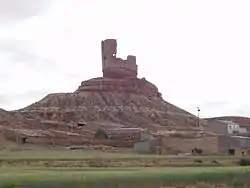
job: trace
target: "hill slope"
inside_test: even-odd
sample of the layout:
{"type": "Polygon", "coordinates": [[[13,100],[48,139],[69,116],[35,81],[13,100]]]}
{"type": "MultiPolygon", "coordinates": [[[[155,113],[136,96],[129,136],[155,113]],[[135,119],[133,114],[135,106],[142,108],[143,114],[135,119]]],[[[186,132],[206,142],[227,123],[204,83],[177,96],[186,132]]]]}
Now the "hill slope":
{"type": "Polygon", "coordinates": [[[20,126],[24,126],[25,124],[24,119],[21,115],[16,113],[17,114],[14,114],[10,112],[6,111],[2,109],[0,109],[0,126],[8,126],[12,127],[20,125],[20,126]]]}
{"type": "Polygon", "coordinates": [[[182,127],[187,128],[192,128],[197,126],[197,118],[193,115],[163,100],[160,93],[156,92],[157,88],[153,86],[150,82],[145,81],[145,79],[135,79],[131,80],[121,79],[119,81],[116,79],[96,78],[83,82],[77,91],[73,93],[67,93],[51,94],[39,101],[25,108],[19,110],[20,113],[27,118],[50,124],[58,127],[58,125],[65,126],[79,122],[86,122],[90,124],[106,123],[107,124],[114,123],[134,127],[145,127],[151,129],[156,129],[162,126],[170,128],[182,127]],[[136,90],[130,88],[131,84],[136,86],[136,90]],[[126,87],[126,82],[130,83],[126,87]],[[87,87],[90,85],[92,86],[91,88],[87,87]],[[108,85],[113,87],[106,86],[108,85]]]}
{"type": "Polygon", "coordinates": [[[232,116],[221,116],[223,117],[218,117],[210,118],[208,119],[221,120],[225,120],[232,121],[236,123],[237,123],[243,127],[249,127],[250,129],[250,118],[248,117],[232,116]]]}

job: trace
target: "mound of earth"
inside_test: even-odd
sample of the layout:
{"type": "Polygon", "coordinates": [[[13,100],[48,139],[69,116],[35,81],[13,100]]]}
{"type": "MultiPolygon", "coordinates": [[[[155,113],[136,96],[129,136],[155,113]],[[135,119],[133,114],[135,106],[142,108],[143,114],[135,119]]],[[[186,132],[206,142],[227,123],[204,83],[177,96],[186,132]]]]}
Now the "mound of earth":
{"type": "Polygon", "coordinates": [[[23,126],[24,125],[22,121],[9,112],[2,109],[0,109],[0,149],[10,148],[11,147],[16,146],[15,142],[8,139],[7,138],[5,133],[7,132],[5,131],[16,126],[19,125],[23,126]]]}
{"type": "MultiPolygon", "coordinates": [[[[32,142],[37,142],[38,139],[44,143],[53,142],[63,140],[66,142],[69,137],[69,133],[72,132],[78,135],[72,135],[77,142],[80,139],[87,140],[93,137],[95,130],[101,126],[105,126],[114,127],[114,126],[139,127],[154,131],[174,129],[191,130],[197,129],[198,121],[197,117],[178,107],[163,100],[162,96],[157,87],[144,78],[137,78],[138,67],[136,63],[136,57],[129,55],[126,60],[116,57],[117,49],[116,39],[108,39],[102,42],[102,65],[103,77],[99,77],[83,81],[77,90],[71,93],[60,93],[50,94],[41,100],[17,111],[9,112],[3,111],[4,117],[1,121],[6,125],[10,125],[10,127],[18,127],[20,134],[34,138],[32,142]]],[[[8,131],[11,133],[16,130],[12,129],[8,131]]]]}
{"type": "Polygon", "coordinates": [[[193,115],[163,100],[156,86],[144,79],[135,78],[131,79],[114,79],[101,77],[92,79],[82,82],[81,86],[73,93],[64,93],[50,94],[41,100],[25,108],[19,110],[18,112],[28,119],[37,120],[47,125],[63,127],[76,124],[78,122],[85,122],[89,125],[93,126],[99,122],[108,124],[113,123],[133,127],[143,127],[151,129],[157,129],[160,127],[175,128],[179,127],[194,128],[197,126],[197,118],[193,115]]]}
{"type": "Polygon", "coordinates": [[[24,122],[23,123],[24,119],[20,114],[18,116],[18,113],[13,114],[13,113],[6,111],[2,109],[0,109],[0,126],[8,126],[12,127],[16,125],[20,125],[24,126],[25,123],[24,122]]]}
{"type": "Polygon", "coordinates": [[[27,128],[38,128],[41,124],[37,121],[36,120],[28,119],[25,117],[20,113],[18,111],[14,112],[8,111],[1,109],[0,110],[0,126],[3,127],[14,128],[18,129],[27,128]]]}

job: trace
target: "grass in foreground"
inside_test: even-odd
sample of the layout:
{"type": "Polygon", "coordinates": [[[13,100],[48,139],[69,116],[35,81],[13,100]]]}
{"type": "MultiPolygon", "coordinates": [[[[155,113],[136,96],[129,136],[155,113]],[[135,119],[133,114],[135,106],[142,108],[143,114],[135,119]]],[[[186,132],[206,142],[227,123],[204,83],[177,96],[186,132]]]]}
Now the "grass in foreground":
{"type": "MultiPolygon", "coordinates": [[[[19,151],[0,151],[0,166],[17,167],[29,167],[29,166],[42,168],[43,167],[50,167],[52,168],[57,167],[82,168],[91,167],[134,167],[143,167],[176,166],[232,166],[238,165],[238,163],[242,157],[222,156],[179,156],[157,155],[146,155],[131,153],[113,153],[101,151],[82,151],[60,150],[23,150],[19,151]]],[[[247,159],[250,161],[247,157],[243,158],[247,159]]]]}
{"type": "MultiPolygon", "coordinates": [[[[39,159],[48,160],[81,160],[97,158],[108,159],[148,159],[153,158],[157,159],[168,158],[178,159],[187,158],[201,158],[198,156],[189,156],[167,155],[162,155],[146,154],[126,153],[128,152],[121,153],[98,151],[84,151],[80,150],[76,151],[68,150],[21,150],[19,151],[0,151],[0,160],[41,160],[39,159]]],[[[202,158],[210,159],[231,158],[242,158],[238,156],[234,156],[236,157],[229,156],[203,156],[202,158]]]]}
{"type": "Polygon", "coordinates": [[[155,187],[166,184],[177,183],[212,182],[230,182],[235,184],[236,180],[238,184],[244,183],[250,183],[249,177],[250,177],[250,167],[209,167],[205,168],[201,167],[186,167],[184,168],[139,168],[119,169],[91,170],[92,169],[84,170],[62,170],[64,169],[56,170],[51,169],[49,170],[22,169],[14,168],[9,169],[0,168],[0,187],[9,187],[14,186],[27,188],[32,187],[40,188],[41,187],[53,188],[62,187],[81,187],[94,188],[103,187],[107,188],[120,187],[155,187]]]}
{"type": "Polygon", "coordinates": [[[0,151],[0,160],[11,159],[31,159],[29,160],[35,159],[33,160],[40,159],[50,159],[63,160],[61,159],[68,160],[85,159],[102,158],[107,159],[112,158],[116,159],[125,158],[149,158],[153,157],[156,158],[160,158],[163,156],[157,155],[143,155],[132,153],[113,153],[98,151],[82,151],[62,150],[21,150],[19,151],[0,151]]]}

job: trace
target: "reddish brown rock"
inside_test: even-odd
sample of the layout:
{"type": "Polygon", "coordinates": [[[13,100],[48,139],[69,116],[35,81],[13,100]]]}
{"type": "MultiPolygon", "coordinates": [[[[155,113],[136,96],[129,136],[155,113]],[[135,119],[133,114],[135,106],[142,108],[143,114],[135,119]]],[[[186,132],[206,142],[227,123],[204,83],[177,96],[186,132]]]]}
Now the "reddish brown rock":
{"type": "Polygon", "coordinates": [[[136,78],[138,69],[137,71],[136,57],[131,55],[128,55],[126,60],[121,59],[116,57],[117,49],[117,41],[114,39],[107,39],[103,41],[102,41],[101,45],[102,59],[102,65],[103,77],[108,78],[136,78]]]}
{"type": "Polygon", "coordinates": [[[77,90],[72,93],[50,94],[40,101],[18,111],[27,118],[41,121],[46,127],[52,126],[66,130],[70,126],[75,125],[79,122],[87,122],[87,126],[83,129],[93,129],[101,123],[108,124],[114,123],[122,125],[126,125],[132,127],[145,127],[153,129],[160,126],[171,128],[176,127],[195,127],[197,124],[197,118],[191,114],[163,100],[161,94],[156,86],[148,81],[144,78],[141,79],[137,78],[137,68],[135,56],[130,56],[125,60],[116,57],[117,49],[117,42],[113,39],[102,40],[102,63],[103,77],[95,78],[89,80],[83,81],[77,90]]]}
{"type": "Polygon", "coordinates": [[[131,78],[121,79],[107,78],[103,77],[105,78],[96,78],[85,81],[82,82],[81,85],[75,93],[87,92],[105,92],[105,91],[121,93],[129,93],[133,94],[142,95],[146,97],[157,97],[161,98],[161,93],[158,92],[158,88],[154,85],[145,79],[131,78]]]}
{"type": "MultiPolygon", "coordinates": [[[[3,118],[0,111],[0,123],[14,127],[18,125],[18,129],[24,129],[42,132],[47,135],[47,129],[51,135],[42,142],[60,142],[59,137],[64,139],[63,142],[67,143],[68,138],[68,134],[71,130],[79,135],[73,139],[79,140],[79,136],[82,139],[91,139],[94,131],[101,126],[115,126],[140,127],[153,130],[166,129],[174,130],[180,128],[190,129],[197,126],[197,118],[193,115],[163,100],[161,94],[156,86],[148,81],[144,78],[137,78],[138,69],[135,56],[128,56],[126,60],[116,57],[117,49],[117,45],[116,40],[112,39],[102,41],[102,65],[103,77],[94,78],[89,80],[83,81],[77,90],[71,93],[60,93],[50,94],[41,100],[22,109],[10,113],[2,110],[3,118]],[[83,122],[83,126],[79,127],[79,122],[83,122]]],[[[35,140],[32,138],[35,142],[41,142],[41,139],[35,140]]]]}

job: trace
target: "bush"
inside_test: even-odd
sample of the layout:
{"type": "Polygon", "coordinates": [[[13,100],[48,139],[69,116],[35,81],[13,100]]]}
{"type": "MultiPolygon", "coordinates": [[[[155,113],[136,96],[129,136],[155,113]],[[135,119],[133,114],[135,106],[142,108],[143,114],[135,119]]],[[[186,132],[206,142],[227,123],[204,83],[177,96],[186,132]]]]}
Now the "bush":
{"type": "Polygon", "coordinates": [[[88,162],[88,166],[91,167],[107,167],[107,163],[106,165],[103,161],[96,160],[92,160],[88,162]]]}
{"type": "Polygon", "coordinates": [[[174,133],[172,133],[168,136],[175,138],[192,138],[194,137],[187,134],[176,132],[174,133]]]}
{"type": "Polygon", "coordinates": [[[201,163],[204,162],[200,159],[194,159],[194,162],[197,163],[201,163]]]}
{"type": "Polygon", "coordinates": [[[203,153],[202,149],[196,148],[195,147],[192,151],[192,154],[195,155],[202,155],[203,153]]]}
{"type": "Polygon", "coordinates": [[[27,137],[25,137],[20,134],[19,133],[12,130],[4,130],[3,135],[4,136],[6,140],[14,142],[19,142],[17,143],[22,144],[26,143],[27,139],[27,137]]]}
{"type": "Polygon", "coordinates": [[[250,159],[242,159],[237,163],[241,166],[250,166],[250,159]]]}
{"type": "Polygon", "coordinates": [[[217,159],[216,161],[215,159],[211,161],[212,164],[219,165],[219,162],[218,164],[217,159]]]}

